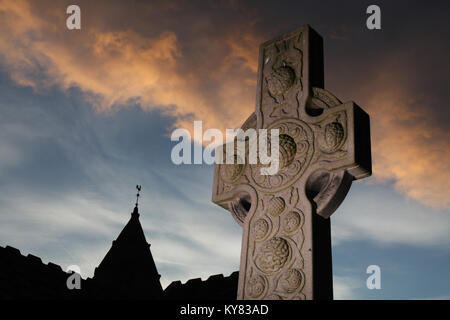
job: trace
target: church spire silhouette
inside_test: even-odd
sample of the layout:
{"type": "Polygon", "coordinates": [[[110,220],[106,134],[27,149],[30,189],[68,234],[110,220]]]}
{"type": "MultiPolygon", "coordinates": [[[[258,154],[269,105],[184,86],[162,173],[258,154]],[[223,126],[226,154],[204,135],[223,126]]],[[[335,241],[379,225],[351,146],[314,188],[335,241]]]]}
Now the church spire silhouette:
{"type": "Polygon", "coordinates": [[[117,296],[117,290],[123,290],[120,294],[125,298],[148,298],[157,299],[162,297],[162,287],[159,280],[160,276],[158,272],[150,249],[150,245],[147,241],[141,224],[139,220],[138,203],[139,198],[142,187],[137,185],[136,203],[130,219],[123,229],[102,261],[95,271],[94,278],[100,282],[104,288],[108,288],[114,296],[117,296]]]}

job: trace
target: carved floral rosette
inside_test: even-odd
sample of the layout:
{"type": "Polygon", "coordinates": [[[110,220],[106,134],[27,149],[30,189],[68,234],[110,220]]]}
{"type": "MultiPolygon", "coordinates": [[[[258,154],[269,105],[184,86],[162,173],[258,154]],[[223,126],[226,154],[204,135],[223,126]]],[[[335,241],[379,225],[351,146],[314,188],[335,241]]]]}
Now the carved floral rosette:
{"type": "Polygon", "coordinates": [[[316,140],[317,150],[312,162],[313,164],[317,161],[323,161],[328,162],[337,160],[346,156],[348,152],[347,147],[348,124],[346,111],[339,111],[329,115],[329,116],[319,122],[314,124],[311,126],[314,133],[317,138],[316,140]]]}

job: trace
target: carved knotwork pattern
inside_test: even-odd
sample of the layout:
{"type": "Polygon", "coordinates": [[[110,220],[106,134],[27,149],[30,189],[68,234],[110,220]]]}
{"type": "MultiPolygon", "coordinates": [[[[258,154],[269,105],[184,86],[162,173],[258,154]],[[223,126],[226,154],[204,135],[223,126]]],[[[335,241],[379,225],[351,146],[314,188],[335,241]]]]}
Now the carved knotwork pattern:
{"type": "Polygon", "coordinates": [[[288,213],[287,213],[283,219],[283,228],[285,232],[290,233],[294,232],[298,229],[301,224],[301,217],[299,213],[293,211],[288,213]]]}
{"type": "Polygon", "coordinates": [[[303,53],[301,49],[301,42],[302,34],[278,42],[266,48],[264,56],[264,76],[265,84],[264,86],[268,96],[269,96],[278,104],[284,102],[286,95],[291,88],[302,90],[302,61],[303,53]]]}
{"type": "Polygon", "coordinates": [[[287,66],[281,66],[274,69],[266,78],[267,85],[269,94],[278,102],[281,102],[284,94],[294,83],[296,76],[295,71],[291,67],[287,66]]]}
{"type": "Polygon", "coordinates": [[[269,230],[269,223],[264,219],[259,219],[254,223],[253,228],[253,232],[256,240],[260,240],[264,238],[267,234],[269,230]]]}
{"type": "Polygon", "coordinates": [[[286,206],[285,201],[282,197],[275,197],[270,200],[269,201],[266,209],[266,213],[271,216],[275,217],[281,215],[285,209],[286,206]]]}
{"type": "Polygon", "coordinates": [[[318,158],[323,161],[335,160],[346,156],[347,154],[346,142],[347,138],[347,116],[345,111],[341,111],[331,115],[321,122],[313,126],[315,133],[317,136],[317,143],[320,151],[317,155],[318,158]]]}
{"type": "Polygon", "coordinates": [[[255,263],[260,270],[267,273],[272,273],[277,271],[281,269],[289,258],[290,250],[288,242],[284,239],[280,237],[275,237],[263,243],[259,249],[255,263]]]}
{"type": "Polygon", "coordinates": [[[266,286],[264,277],[260,275],[253,275],[248,282],[247,288],[247,292],[250,297],[254,298],[258,298],[262,295],[265,290],[266,286]]]}
{"type": "Polygon", "coordinates": [[[342,141],[343,141],[344,135],[344,129],[342,125],[338,122],[331,122],[333,123],[329,123],[325,126],[323,134],[324,136],[323,144],[321,144],[321,149],[324,151],[329,153],[334,151],[340,146],[342,141]]]}
{"type": "MultiPolygon", "coordinates": [[[[277,173],[273,175],[267,175],[261,174],[262,164],[251,166],[251,175],[257,187],[264,191],[276,191],[289,186],[299,178],[306,168],[312,156],[315,147],[308,141],[313,141],[313,134],[311,129],[307,124],[300,120],[294,119],[289,119],[276,123],[267,129],[279,129],[279,142],[280,146],[279,151],[279,169],[277,173]]],[[[270,138],[269,143],[268,151],[270,151],[270,138]]]]}
{"type": "Polygon", "coordinates": [[[279,136],[279,146],[280,160],[279,162],[280,168],[284,168],[289,166],[291,164],[295,157],[297,149],[297,146],[295,140],[290,136],[286,134],[282,134],[280,135],[279,136]]]}
{"type": "Polygon", "coordinates": [[[301,286],[303,277],[302,272],[296,269],[291,269],[285,272],[284,272],[280,279],[280,285],[281,289],[287,293],[292,293],[296,291],[301,286]]]}

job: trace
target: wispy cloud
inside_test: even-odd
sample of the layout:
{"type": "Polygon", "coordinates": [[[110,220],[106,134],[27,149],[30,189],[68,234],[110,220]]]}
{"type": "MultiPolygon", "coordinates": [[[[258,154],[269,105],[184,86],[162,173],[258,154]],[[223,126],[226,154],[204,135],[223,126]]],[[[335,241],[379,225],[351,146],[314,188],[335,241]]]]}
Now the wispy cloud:
{"type": "Polygon", "coordinates": [[[17,84],[34,87],[37,91],[55,85],[65,89],[75,86],[82,89],[86,98],[99,110],[109,110],[115,106],[124,106],[136,101],[145,109],[158,109],[177,118],[179,124],[190,128],[192,121],[184,121],[187,117],[201,119],[209,126],[222,129],[236,127],[251,113],[253,102],[249,90],[254,91],[255,57],[257,53],[256,40],[250,34],[243,34],[242,38],[236,35],[221,35],[216,39],[196,38],[190,46],[195,47],[195,54],[183,51],[186,44],[180,42],[175,32],[169,29],[158,31],[156,35],[148,36],[137,33],[131,29],[114,31],[105,31],[94,24],[78,32],[69,32],[61,22],[63,16],[58,19],[46,20],[44,16],[55,9],[40,5],[41,14],[35,14],[33,7],[28,1],[21,0],[13,3],[5,1],[0,2],[0,11],[2,16],[0,38],[0,54],[3,58],[3,64],[17,84]]]}
{"type": "Polygon", "coordinates": [[[135,107],[121,110],[111,117],[95,113],[90,106],[82,103],[75,108],[70,107],[71,102],[54,95],[51,103],[47,103],[44,96],[25,95],[31,91],[24,88],[1,87],[0,91],[10,90],[17,94],[13,104],[1,94],[0,104],[3,116],[0,120],[0,134],[3,142],[17,149],[17,159],[7,165],[1,173],[0,188],[0,246],[10,245],[18,248],[25,254],[31,253],[41,257],[46,262],[50,261],[61,265],[64,269],[69,265],[79,265],[83,276],[92,276],[94,271],[129,218],[134,202],[134,187],[138,182],[144,186],[140,204],[141,221],[155,259],[164,286],[175,280],[187,280],[194,277],[206,278],[213,274],[222,273],[228,274],[238,269],[240,250],[241,228],[226,211],[210,203],[212,174],[209,167],[178,167],[169,162],[170,146],[162,131],[171,122],[135,107]]]}
{"type": "MultiPolygon", "coordinates": [[[[66,90],[72,87],[80,87],[84,96],[98,111],[107,112],[138,103],[144,110],[158,110],[175,119],[174,125],[192,129],[192,119],[202,119],[205,127],[232,128],[239,126],[253,110],[256,80],[258,44],[265,40],[255,25],[256,17],[237,19],[211,33],[205,25],[208,21],[212,23],[212,16],[203,15],[205,21],[180,15],[183,3],[168,5],[158,1],[147,6],[140,4],[137,10],[139,17],[156,13],[178,15],[183,22],[192,25],[188,37],[176,20],[145,19],[147,33],[143,32],[138,18],[127,28],[99,17],[94,21],[87,15],[88,25],[80,31],[68,31],[65,27],[64,3],[40,2],[38,15],[34,1],[0,1],[0,53],[2,64],[16,83],[41,91],[53,86],[66,90]]],[[[428,104],[439,103],[439,98],[409,85],[408,77],[418,79],[422,76],[413,72],[416,60],[408,56],[380,57],[381,62],[369,67],[378,71],[363,72],[355,69],[350,77],[364,79],[357,84],[359,100],[372,116],[374,175],[378,182],[394,181],[397,190],[429,206],[448,209],[450,188],[449,145],[450,138],[448,128],[436,125],[428,104]]],[[[120,11],[116,2],[107,5],[99,0],[100,12],[115,14],[120,11]]],[[[3,147],[10,152],[3,156],[3,163],[11,162],[16,151],[11,145],[3,147]]],[[[237,5],[224,5],[218,10],[246,10],[237,5]]],[[[347,34],[354,27],[340,24],[335,28],[347,34]]],[[[86,3],[83,8],[94,10],[86,3]]]]}
{"type": "Polygon", "coordinates": [[[399,197],[392,192],[392,188],[385,187],[381,188],[375,185],[365,184],[359,184],[357,188],[353,188],[348,195],[351,200],[345,201],[331,218],[332,224],[333,241],[337,246],[348,241],[367,240],[383,246],[390,246],[401,245],[423,247],[439,247],[448,250],[450,246],[450,239],[447,234],[450,227],[450,218],[446,210],[432,210],[411,199],[399,197]]]}
{"type": "Polygon", "coordinates": [[[373,128],[373,149],[375,178],[385,181],[395,181],[396,189],[414,199],[418,200],[424,204],[438,208],[450,209],[450,163],[447,159],[450,159],[450,132],[446,128],[438,126],[434,121],[426,104],[432,102],[420,93],[412,93],[406,88],[399,84],[391,84],[396,79],[399,83],[402,78],[398,79],[382,76],[375,80],[373,87],[375,92],[369,96],[369,102],[373,128]]]}

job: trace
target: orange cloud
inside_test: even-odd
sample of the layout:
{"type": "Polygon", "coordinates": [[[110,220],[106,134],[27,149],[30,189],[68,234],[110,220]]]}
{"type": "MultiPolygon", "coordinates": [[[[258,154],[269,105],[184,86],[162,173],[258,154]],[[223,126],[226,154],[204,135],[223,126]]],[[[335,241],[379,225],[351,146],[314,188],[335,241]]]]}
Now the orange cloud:
{"type": "Polygon", "coordinates": [[[253,35],[247,33],[242,35],[238,40],[233,38],[229,38],[227,42],[231,49],[231,54],[227,59],[235,58],[233,59],[239,58],[243,59],[244,63],[252,72],[257,73],[258,63],[258,49],[260,44],[265,41],[261,37],[257,37],[253,35]]]}
{"type": "MultiPolygon", "coordinates": [[[[192,126],[192,119],[204,120],[205,126],[223,129],[236,127],[240,125],[252,111],[253,107],[254,86],[256,78],[240,80],[243,74],[253,74],[255,69],[249,71],[250,59],[244,45],[228,39],[211,41],[210,46],[222,45],[224,49],[221,57],[212,57],[195,66],[196,70],[189,69],[189,64],[184,56],[175,33],[169,30],[162,31],[157,37],[145,37],[132,30],[120,31],[103,31],[93,26],[77,31],[68,31],[65,27],[64,20],[54,18],[53,23],[42,18],[32,10],[29,2],[22,0],[14,2],[0,1],[1,28],[0,35],[0,52],[4,65],[11,75],[12,79],[21,85],[30,86],[38,90],[57,84],[64,89],[75,86],[80,88],[86,94],[86,98],[100,111],[110,110],[114,106],[126,106],[131,101],[138,101],[143,108],[149,110],[158,108],[177,119],[177,125],[188,127],[192,126]],[[208,95],[204,88],[204,83],[214,83],[215,96],[208,95]],[[237,50],[242,57],[235,55],[237,50]]],[[[257,46],[253,53],[257,56],[257,46]]],[[[64,18],[64,10],[60,14],[64,18]]]]}
{"type": "MultiPolygon", "coordinates": [[[[411,90],[398,79],[391,79],[387,76],[380,76],[372,81],[372,94],[367,95],[367,109],[371,117],[372,133],[373,172],[377,181],[393,181],[396,188],[402,193],[427,205],[441,209],[450,209],[450,150],[449,146],[450,138],[450,132],[434,124],[426,104],[431,101],[411,90]]],[[[393,71],[385,74],[396,74],[393,71]]]]}
{"type": "MultiPolygon", "coordinates": [[[[39,7],[39,12],[32,8],[32,2],[21,0],[12,1],[0,0],[0,51],[1,63],[16,83],[40,90],[56,85],[64,89],[74,86],[79,87],[84,93],[86,98],[100,111],[108,111],[117,107],[129,105],[131,101],[138,101],[145,110],[159,109],[176,119],[176,125],[191,129],[193,119],[204,120],[204,128],[213,127],[221,129],[238,127],[254,109],[258,47],[263,40],[247,29],[234,26],[227,34],[219,33],[213,37],[200,34],[195,36],[192,43],[181,43],[176,33],[169,29],[147,36],[130,29],[105,28],[106,22],[83,26],[81,31],[68,31],[65,27],[65,8],[63,4],[39,7]]],[[[374,174],[377,181],[392,180],[399,191],[427,205],[439,208],[450,208],[449,132],[434,125],[426,113],[426,105],[420,105],[418,96],[399,81],[374,77],[365,79],[365,84],[371,83],[371,90],[362,96],[362,106],[371,114],[374,174]]],[[[160,30],[160,26],[149,21],[149,29],[160,30]]],[[[380,66],[380,74],[389,69],[389,65],[380,66]]],[[[391,70],[385,74],[395,73],[391,70]]]]}

